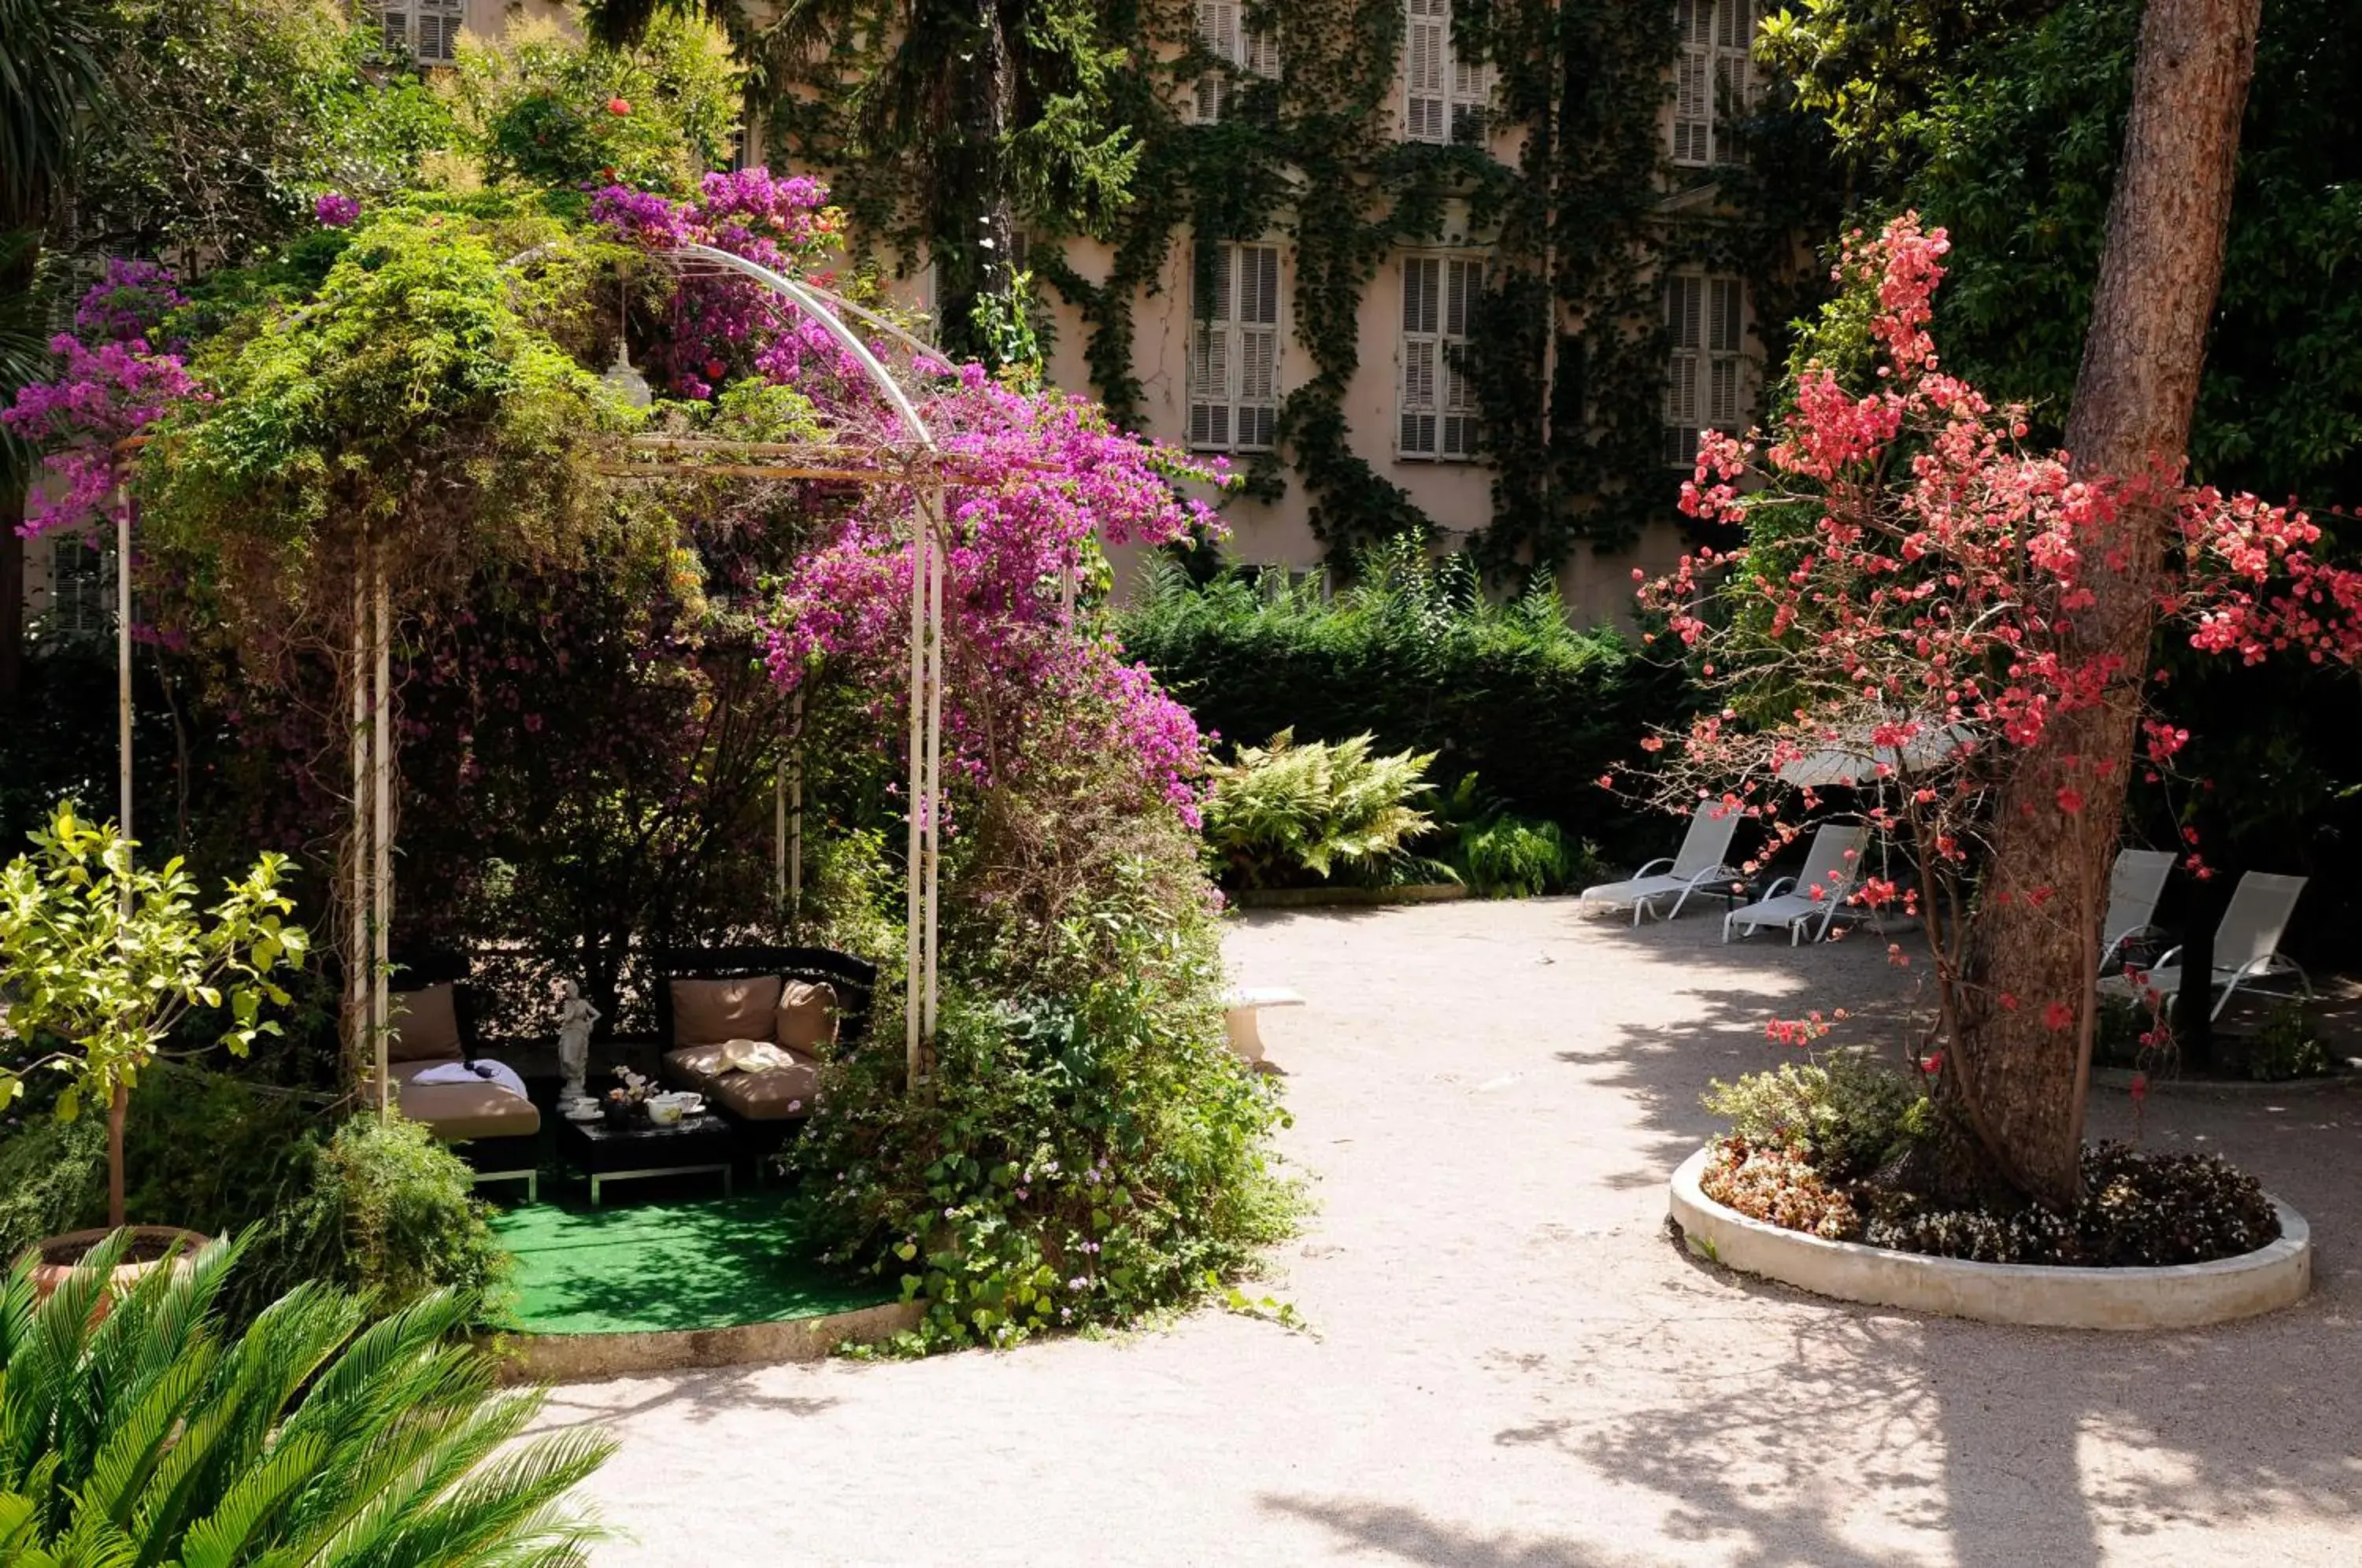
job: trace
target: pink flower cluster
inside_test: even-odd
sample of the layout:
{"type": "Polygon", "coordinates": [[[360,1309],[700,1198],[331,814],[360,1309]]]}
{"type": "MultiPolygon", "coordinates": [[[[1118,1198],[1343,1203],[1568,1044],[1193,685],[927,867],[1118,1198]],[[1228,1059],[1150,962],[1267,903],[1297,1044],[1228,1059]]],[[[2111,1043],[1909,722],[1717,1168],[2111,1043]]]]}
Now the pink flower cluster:
{"type": "MultiPolygon", "coordinates": [[[[2025,411],[1993,407],[1977,388],[1943,370],[1928,329],[1948,241],[1905,215],[1875,237],[1850,237],[1836,279],[1874,293],[1875,386],[1858,397],[1826,366],[1805,371],[1794,405],[1768,436],[1705,436],[1680,504],[1702,521],[1740,525],[1763,513],[1784,522],[1746,548],[1697,551],[1640,592],[1716,685],[1791,693],[1786,716],[1742,724],[1732,708],[1699,715],[1684,732],[1650,737],[1665,755],[1648,775],[1662,801],[1686,808],[1718,799],[1776,825],[1795,795],[1812,812],[1817,791],[1788,786],[1783,777],[1826,777],[1831,754],[1860,759],[1853,781],[1893,788],[1867,811],[1876,827],[1912,834],[1931,885],[1957,888],[1999,780],[2069,712],[2139,699],[2137,672],[2077,634],[2100,573],[2153,583],[2160,619],[2187,627],[2193,646],[2255,662],[2274,652],[2295,651],[2318,663],[2362,664],[2362,575],[2319,560],[2320,528],[2301,511],[2183,484],[2176,473],[2078,478],[2067,454],[2024,451],[2025,411]],[[2132,552],[2152,547],[2134,511],[2163,506],[2174,521],[2172,558],[2140,562],[2132,552]]],[[[2083,819],[2095,786],[2123,783],[2111,758],[2062,756],[2051,801],[2062,817],[2083,819]]],[[[2151,718],[2142,728],[2151,767],[2162,767],[2188,734],[2151,718]]],[[[2053,1029],[2078,1016],[2066,1001],[2047,1001],[2041,1015],[2053,1029]]],[[[1875,881],[1855,902],[1892,901],[1894,888],[1875,881]]]]}
{"type": "Polygon", "coordinates": [[[197,387],[179,354],[152,350],[147,337],[169,310],[183,303],[169,271],[144,262],[110,261],[106,278],[89,292],[76,312],[76,325],[86,337],[61,334],[49,346],[63,363],[55,380],[23,386],[11,406],[0,410],[0,423],[23,441],[50,449],[43,461],[50,481],[32,495],[19,533],[31,536],[87,519],[107,510],[115,482],[115,446],[157,419],[176,401],[197,394],[197,387]]]}
{"type": "MultiPolygon", "coordinates": [[[[948,558],[945,745],[950,766],[979,785],[1013,774],[1037,747],[1134,758],[1145,790],[1195,823],[1205,757],[1196,722],[1140,667],[1124,662],[1110,639],[1078,628],[1063,609],[1063,581],[1082,566],[1089,540],[1156,545],[1220,526],[1207,507],[1176,498],[1172,479],[1201,476],[1179,455],[1114,429],[1094,403],[1058,394],[1023,394],[990,381],[973,364],[922,409],[956,479],[947,486],[948,558]]],[[[800,559],[784,585],[770,640],[770,669],[786,689],[824,667],[877,693],[879,712],[901,713],[906,681],[911,557],[906,537],[915,500],[906,490],[875,491],[833,541],[800,559]]]]}

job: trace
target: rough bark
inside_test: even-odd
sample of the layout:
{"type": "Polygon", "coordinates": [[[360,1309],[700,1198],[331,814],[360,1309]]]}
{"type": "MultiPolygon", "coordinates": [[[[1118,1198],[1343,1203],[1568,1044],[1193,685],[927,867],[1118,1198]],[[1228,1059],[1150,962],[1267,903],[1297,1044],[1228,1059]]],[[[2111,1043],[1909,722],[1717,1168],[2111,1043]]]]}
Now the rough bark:
{"type": "MultiPolygon", "coordinates": [[[[2034,1198],[2058,1207],[2076,1200],[2089,1070],[2099,922],[2121,819],[2166,547],[2166,512],[2158,505],[2130,505],[2117,518],[2116,536],[2084,550],[2098,602],[2076,618],[2068,652],[2074,660],[2122,660],[2108,702],[2064,715],[2021,760],[1998,797],[1992,851],[1969,944],[1951,1083],[1954,1098],[2005,1173],[2034,1198]],[[2054,1028],[2051,1003],[2071,1007],[2074,1022],[2054,1028]],[[2084,802],[2077,813],[2062,810],[2059,792],[2071,789],[2084,802]]],[[[2241,120],[2253,68],[2260,0],[2151,0],[2143,17],[2133,97],[2092,315],[2066,436],[2078,472],[2093,475],[2178,474],[2183,458],[2224,251],[2241,120]]]]}
{"type": "Polygon", "coordinates": [[[127,1200],[125,1158],[125,1132],[127,1115],[128,1088],[118,1081],[115,1086],[108,1104],[106,1132],[107,1139],[109,1228],[119,1229],[126,1225],[127,1200]]]}

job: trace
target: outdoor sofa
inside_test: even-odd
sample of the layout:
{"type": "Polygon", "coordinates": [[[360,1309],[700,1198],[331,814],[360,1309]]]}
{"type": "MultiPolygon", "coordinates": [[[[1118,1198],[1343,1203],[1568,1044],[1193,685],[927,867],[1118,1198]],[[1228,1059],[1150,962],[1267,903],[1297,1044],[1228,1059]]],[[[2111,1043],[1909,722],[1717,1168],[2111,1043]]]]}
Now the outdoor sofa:
{"type": "Polygon", "coordinates": [[[464,965],[427,964],[406,966],[403,974],[415,988],[392,993],[387,1050],[392,1092],[400,1112],[447,1143],[476,1145],[469,1154],[479,1180],[520,1179],[527,1182],[529,1198],[537,1197],[537,1144],[542,1115],[512,1072],[488,1077],[455,1070],[479,1060],[463,1001],[464,965]]]}
{"type": "Polygon", "coordinates": [[[658,954],[655,998],[663,1076],[671,1085],[704,1095],[708,1105],[734,1121],[780,1131],[810,1116],[818,1099],[821,1065],[830,1052],[855,1047],[866,1032],[877,971],[874,964],[829,949],[755,944],[658,954]],[[764,1063],[750,1069],[731,1065],[751,1056],[764,1063]]]}

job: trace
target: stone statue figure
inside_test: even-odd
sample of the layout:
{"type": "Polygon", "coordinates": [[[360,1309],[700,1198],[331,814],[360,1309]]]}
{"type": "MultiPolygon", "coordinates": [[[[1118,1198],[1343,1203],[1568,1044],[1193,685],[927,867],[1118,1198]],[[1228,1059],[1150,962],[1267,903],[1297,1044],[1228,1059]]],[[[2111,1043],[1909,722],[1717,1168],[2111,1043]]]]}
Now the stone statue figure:
{"type": "Polygon", "coordinates": [[[560,1101],[568,1107],[587,1101],[586,1080],[590,1038],[593,1024],[603,1015],[579,994],[577,982],[568,979],[559,982],[559,1005],[558,1054],[565,1082],[560,1101]]]}

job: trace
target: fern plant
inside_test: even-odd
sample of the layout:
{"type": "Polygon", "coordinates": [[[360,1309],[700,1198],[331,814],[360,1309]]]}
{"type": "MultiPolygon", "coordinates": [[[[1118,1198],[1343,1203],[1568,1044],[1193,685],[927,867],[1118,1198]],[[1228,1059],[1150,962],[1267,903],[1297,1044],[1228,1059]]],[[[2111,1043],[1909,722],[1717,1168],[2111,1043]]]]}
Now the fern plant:
{"type": "Polygon", "coordinates": [[[0,1562],[30,1568],[165,1563],[189,1568],[259,1565],[558,1565],[580,1563],[598,1531],[563,1507],[564,1496],[607,1458],[613,1439],[579,1430],[517,1441],[540,1404],[536,1394],[493,1392],[490,1358],[455,1337],[473,1313],[466,1297],[438,1292],[368,1326],[359,1298],[322,1286],[301,1286],[265,1309],[242,1337],[226,1338],[215,1308],[240,1244],[216,1241],[179,1264],[155,1269],[99,1310],[128,1235],[118,1231],[44,1300],[38,1299],[28,1263],[18,1263],[0,1294],[0,1562]]]}
{"type": "Polygon", "coordinates": [[[1433,791],[1425,776],[1435,754],[1373,755],[1374,737],[1364,734],[1335,744],[1296,744],[1292,730],[1280,732],[1266,747],[1242,746],[1233,764],[1217,767],[1204,812],[1205,834],[1228,880],[1253,889],[1339,878],[1380,882],[1391,871],[1409,867],[1433,870],[1409,854],[1407,844],[1431,829],[1432,820],[1418,804],[1433,791]]]}

